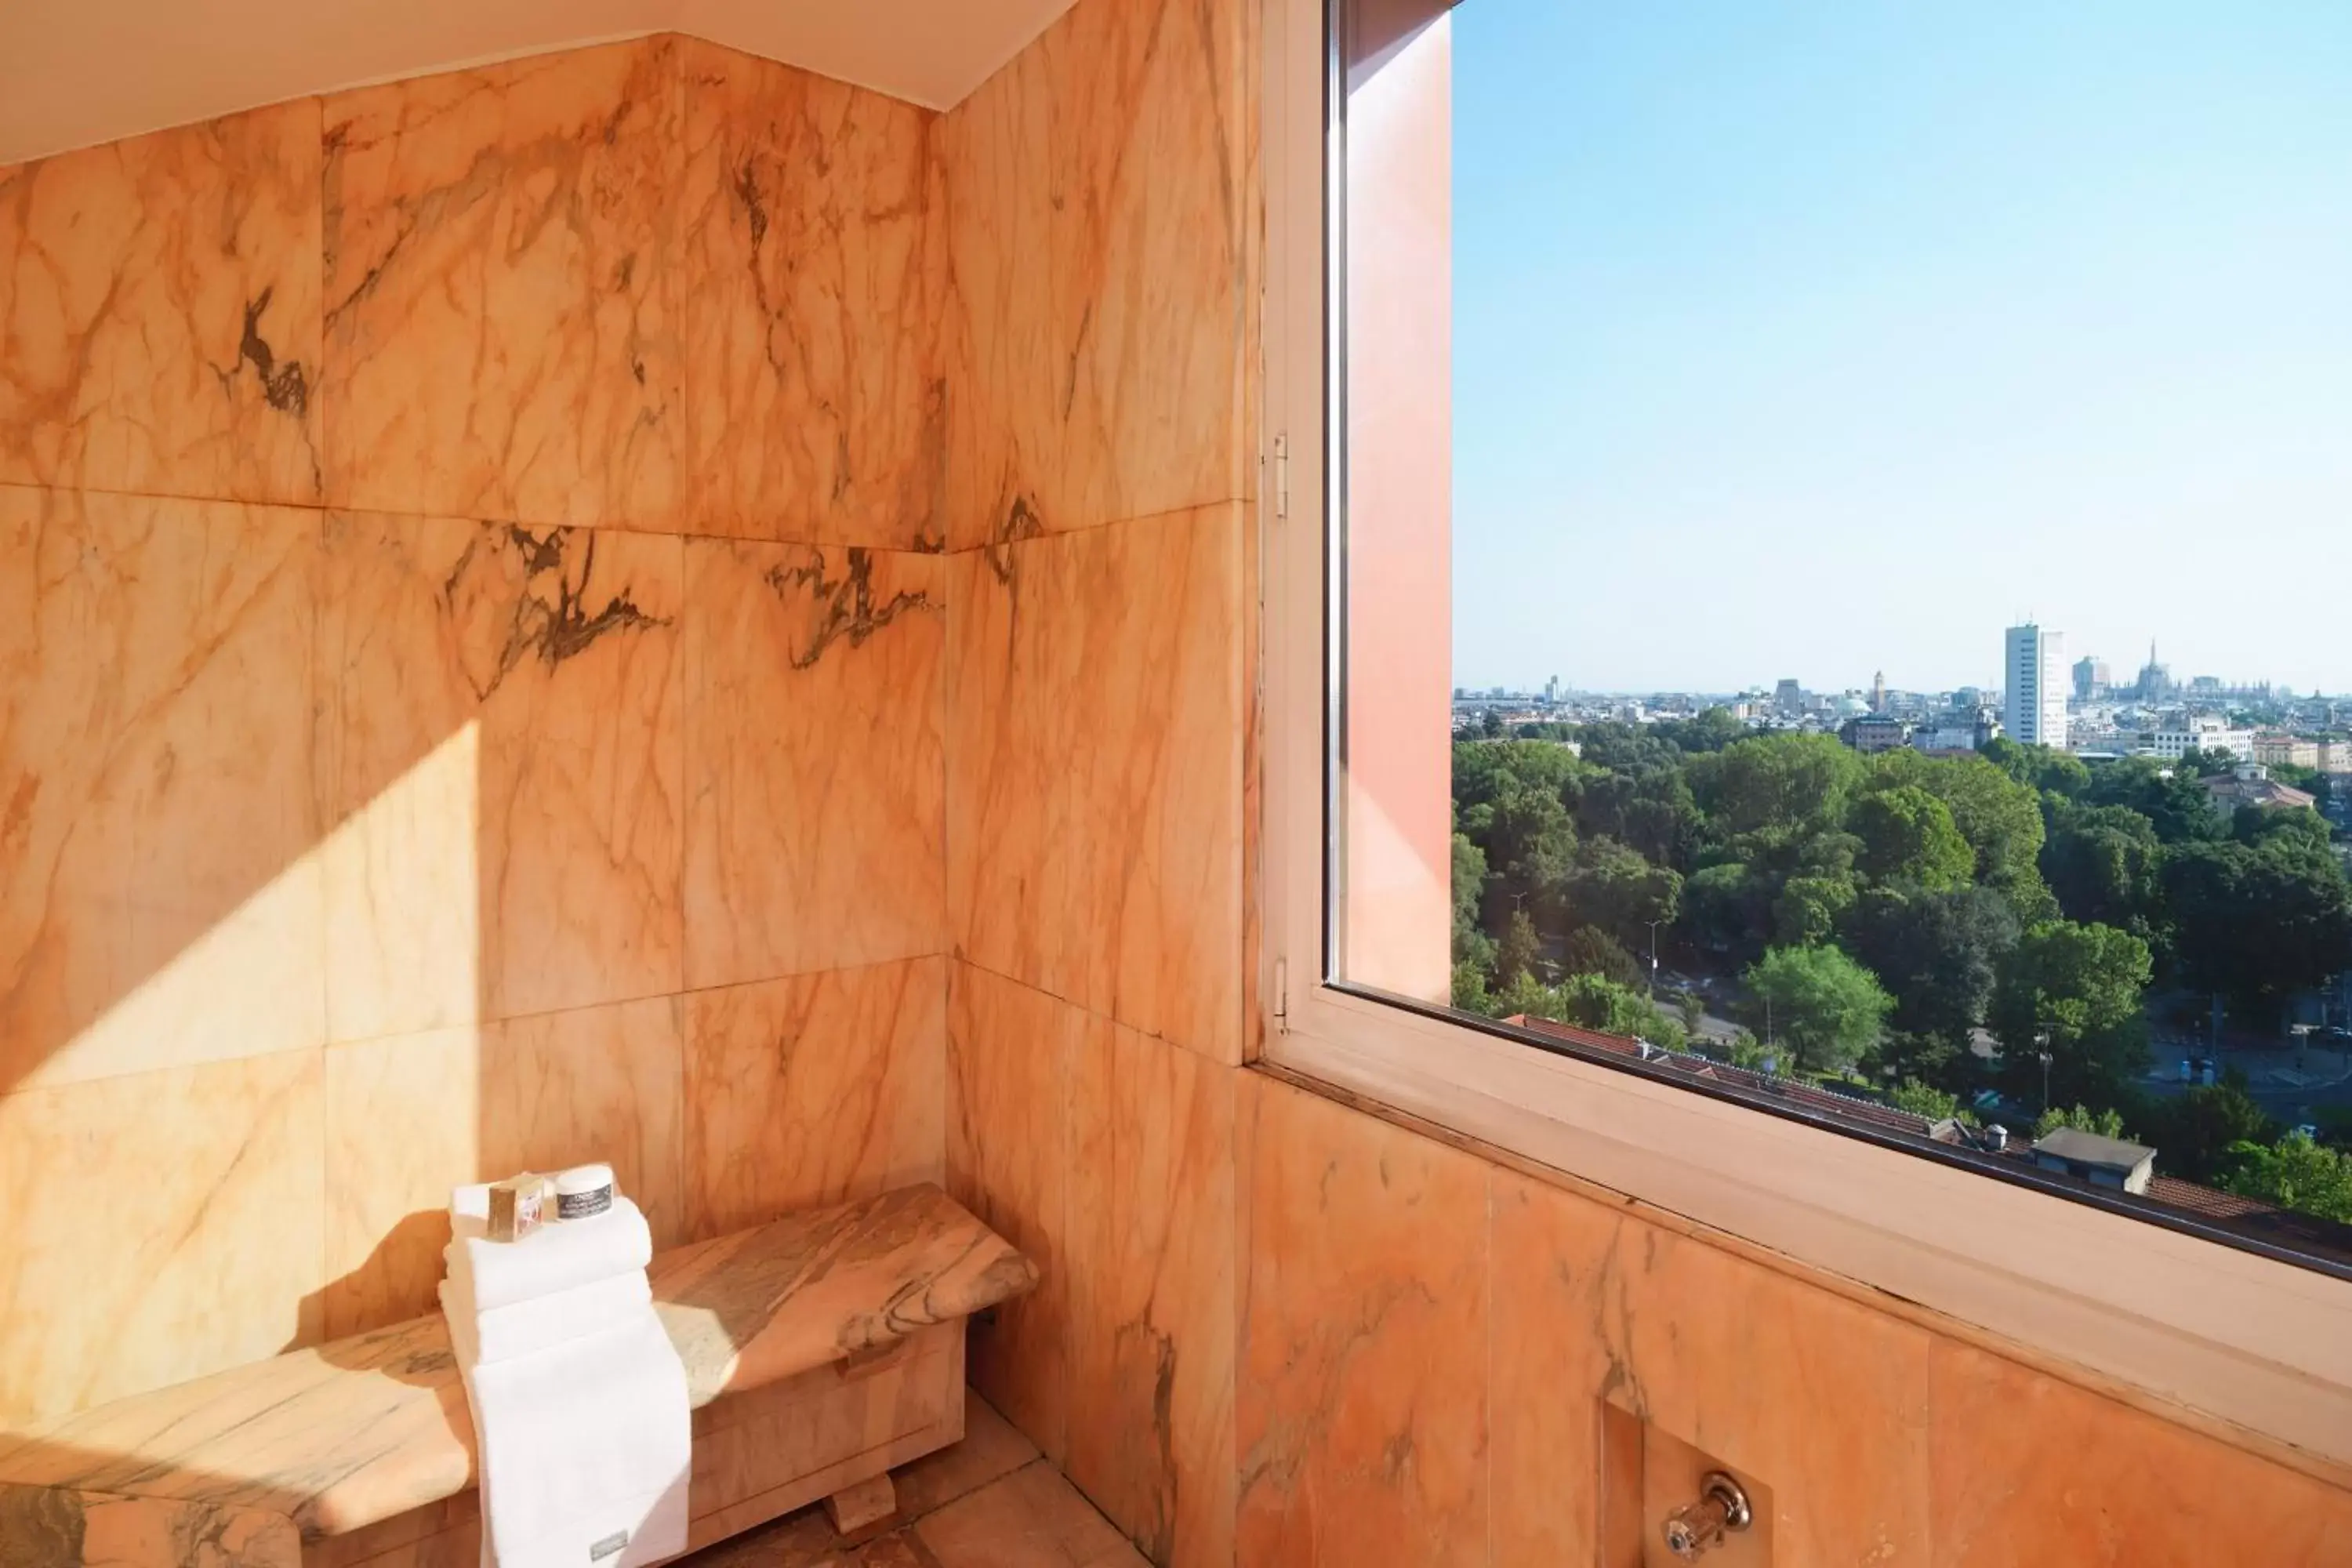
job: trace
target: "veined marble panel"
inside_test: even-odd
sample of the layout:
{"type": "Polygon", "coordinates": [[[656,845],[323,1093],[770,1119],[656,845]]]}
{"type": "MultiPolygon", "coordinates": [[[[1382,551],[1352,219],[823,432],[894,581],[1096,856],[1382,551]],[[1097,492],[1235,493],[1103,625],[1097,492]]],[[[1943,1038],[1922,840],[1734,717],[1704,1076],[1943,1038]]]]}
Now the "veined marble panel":
{"type": "Polygon", "coordinates": [[[2217,1568],[2221,1563],[2317,1568],[2342,1563],[2352,1533],[2352,1493],[1983,1351],[1938,1337],[1932,1347],[1932,1563],[1938,1568],[2217,1568]]]}
{"type": "Polygon", "coordinates": [[[1249,412],[1256,234],[1254,61],[1259,44],[1252,0],[1079,4],[941,121],[938,134],[947,174],[950,285],[945,363],[950,385],[948,537],[956,549],[1249,497],[1256,455],[1249,412]]]}
{"type": "Polygon", "coordinates": [[[698,988],[936,953],[945,948],[942,722],[947,563],[935,557],[888,552],[694,540],[686,543],[688,801],[685,919],[687,984],[698,988]]]}
{"type": "Polygon", "coordinates": [[[1068,1474],[1157,1563],[1181,1568],[1233,1563],[1234,1504],[1234,1389],[1236,1327],[1234,1110],[1238,1074],[1178,1047],[1098,1018],[1087,1018],[1073,1079],[1072,1170],[1066,1184],[1070,1243],[1068,1474]]]}
{"type": "Polygon", "coordinates": [[[1268,1079],[1245,1075],[1241,1091],[1241,1155],[1249,1241],[1236,1421],[1241,1479],[1236,1561],[1255,1566],[1387,1563],[1482,1564],[1488,1563],[1489,1167],[1475,1157],[1268,1079]]]}
{"type": "Polygon", "coordinates": [[[707,1237],[770,1220],[794,1210],[861,1199],[911,1184],[940,1181],[943,1173],[947,985],[946,961],[936,956],[692,993],[685,999],[686,1220],[688,1235],[707,1237]]]}
{"type": "Polygon", "coordinates": [[[686,153],[679,226],[678,296],[685,326],[688,514],[694,531],[740,537],[920,550],[943,547],[946,390],[939,357],[945,276],[939,169],[931,149],[932,112],[857,88],[700,41],[683,38],[686,153]]]}
{"type": "Polygon", "coordinates": [[[263,1357],[319,1339],[324,1138],[320,1111],[320,1054],[316,1048],[26,1090],[0,1098],[0,1214],[8,1216],[0,1260],[0,1425],[18,1426],[263,1357]]]}
{"type": "Polygon", "coordinates": [[[326,1056],[326,1118],[332,1159],[325,1187],[329,1273],[326,1332],[339,1337],[433,1310],[449,1232],[446,1206],[453,1185],[593,1162],[611,1163],[621,1189],[645,1211],[658,1247],[683,1239],[680,1188],[682,1005],[677,997],[656,998],[331,1047],[326,1056]]]}
{"type": "Polygon", "coordinates": [[[674,525],[680,489],[682,365],[674,290],[673,203],[683,168],[677,40],[665,36],[355,89],[324,100],[325,497],[335,506],[573,526],[667,529],[674,525]]]}
{"type": "Polygon", "coordinates": [[[1035,1290],[999,1310],[992,1321],[972,1327],[970,1368],[971,1384],[1057,1465],[1066,1461],[1070,1433],[1070,1320],[1074,1270],[1068,1193],[1076,1077],[1089,1021],[1081,1011],[1028,986],[959,962],[951,966],[948,1028],[947,1167],[949,1193],[1036,1265],[1042,1276],[1035,1290]]]}
{"type": "Polygon", "coordinates": [[[953,556],[948,690],[949,920],[958,952],[976,963],[1229,1065],[1241,1060],[1243,696],[1239,593],[1245,504],[1233,503],[953,556]]]}
{"type": "Polygon", "coordinates": [[[1599,1533],[1600,1407],[1603,1399],[1772,1489],[1774,1551],[1786,1562],[1926,1564],[1927,1561],[1928,1332],[1613,1208],[1528,1178],[1498,1172],[1495,1179],[1493,1435],[1495,1551],[1499,1561],[1547,1562],[1590,1551],[1599,1533]]]}
{"type": "Polygon", "coordinates": [[[315,616],[319,528],[316,514],[291,509],[0,487],[0,1091],[317,1047],[324,1036],[318,821],[307,780],[315,722],[308,648],[315,616]]]}
{"type": "Polygon", "coordinates": [[[335,829],[325,854],[331,1038],[352,1040],[677,992],[681,985],[682,542],[660,535],[331,513],[319,659],[324,718],[318,763],[320,797],[335,829]]]}
{"type": "Polygon", "coordinates": [[[320,106],[310,98],[0,170],[0,480],[142,493],[273,502],[313,502],[320,497],[319,382],[321,366],[320,106]]]}

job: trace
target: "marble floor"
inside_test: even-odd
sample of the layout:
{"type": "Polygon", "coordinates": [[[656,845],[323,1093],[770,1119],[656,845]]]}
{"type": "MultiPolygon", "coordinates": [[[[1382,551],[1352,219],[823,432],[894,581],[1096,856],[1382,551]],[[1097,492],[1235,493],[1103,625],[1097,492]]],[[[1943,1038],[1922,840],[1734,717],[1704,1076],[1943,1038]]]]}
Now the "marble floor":
{"type": "Polygon", "coordinates": [[[677,1568],[1148,1568],[1147,1560],[1017,1431],[976,1394],[968,1394],[966,1437],[958,1445],[893,1472],[899,1510],[890,1520],[845,1538],[833,1531],[821,1506],[812,1507],[679,1561],[677,1568]]]}

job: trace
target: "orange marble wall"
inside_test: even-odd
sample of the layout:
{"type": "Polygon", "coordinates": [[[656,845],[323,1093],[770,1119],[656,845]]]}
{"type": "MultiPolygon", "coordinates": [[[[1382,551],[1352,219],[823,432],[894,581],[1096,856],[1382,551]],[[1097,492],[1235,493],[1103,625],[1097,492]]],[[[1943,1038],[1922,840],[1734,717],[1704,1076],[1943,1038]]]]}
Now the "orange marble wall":
{"type": "Polygon", "coordinates": [[[1601,1201],[1503,1168],[1276,1080],[1243,1073],[1237,1128],[1248,1229],[1237,1395],[1240,1562],[1252,1564],[1479,1563],[1530,1568],[1593,1561],[1600,1531],[1602,1409],[1614,1405],[1770,1487],[1775,1563],[1970,1568],[2340,1563],[2352,1535],[2352,1493],[1815,1283],[1601,1201]]]}
{"type": "Polygon", "coordinates": [[[0,171],[0,1423],[38,1417],[425,1310],[438,1272],[446,1188],[460,1180],[604,1156],[668,1242],[944,1173],[948,971],[945,705],[951,583],[946,540],[945,239],[936,114],[688,39],[663,36],[317,98],[0,171]]]}

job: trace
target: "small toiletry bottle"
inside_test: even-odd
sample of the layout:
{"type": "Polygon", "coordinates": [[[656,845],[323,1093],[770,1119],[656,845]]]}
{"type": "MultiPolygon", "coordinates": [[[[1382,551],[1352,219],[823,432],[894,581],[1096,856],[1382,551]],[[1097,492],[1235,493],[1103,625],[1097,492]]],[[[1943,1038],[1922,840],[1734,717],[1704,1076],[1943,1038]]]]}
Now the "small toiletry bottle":
{"type": "Polygon", "coordinates": [[[605,1212],[611,1207],[614,1194],[614,1176],[609,1164],[594,1163],[571,1168],[560,1173],[554,1181],[556,1217],[565,1220],[584,1218],[605,1212]]]}

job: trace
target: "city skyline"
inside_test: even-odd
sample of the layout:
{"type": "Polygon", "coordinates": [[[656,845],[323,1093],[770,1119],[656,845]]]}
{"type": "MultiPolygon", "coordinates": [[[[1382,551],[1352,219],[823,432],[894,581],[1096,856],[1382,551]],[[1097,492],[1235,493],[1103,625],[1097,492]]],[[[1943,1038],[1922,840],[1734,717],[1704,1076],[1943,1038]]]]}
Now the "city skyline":
{"type": "Polygon", "coordinates": [[[2352,380],[2340,370],[2352,353],[2352,214],[2338,195],[2352,152],[2352,9],[2295,5],[2221,11],[2174,0],[1907,10],[1808,4],[1605,9],[1484,0],[1454,11],[1454,685],[1538,683],[1554,672],[1587,689],[1732,690],[1781,675],[1866,685],[1874,669],[1913,690],[1999,686],[2002,628],[2030,616],[2064,634],[2068,649],[2136,670],[2153,635],[2176,674],[2352,691],[2352,647],[2333,599],[2352,578],[2352,380]]]}
{"type": "MultiPolygon", "coordinates": [[[[1933,695],[1975,689],[1990,701],[2006,691],[1996,658],[1993,670],[1983,679],[1945,683],[1926,683],[1904,679],[1890,667],[1874,664],[1858,680],[1817,680],[1801,672],[1783,671],[1726,684],[1674,686],[1654,682],[1636,685],[1606,686],[1576,679],[1566,668],[1493,680],[1454,679],[1454,689],[1478,693],[1497,688],[1533,694],[1556,678],[1562,691],[1627,696],[1669,693],[1723,696],[1771,691],[1781,679],[1795,679],[1803,689],[1817,694],[1868,693],[1881,679],[1888,694],[1933,695]]],[[[2162,651],[2160,641],[2134,658],[2111,657],[2095,649],[2076,649],[2069,638],[2065,654],[2055,673],[2071,697],[2074,663],[2087,657],[2109,665],[2111,697],[2133,689],[2151,660],[2164,668],[2175,689],[2175,701],[2189,699],[2191,682],[2208,679],[2218,681],[2224,691],[2252,691],[2268,684],[2273,691],[2291,690],[2296,698],[2352,696],[2352,680],[2341,688],[2312,687],[2227,671],[2185,668],[2162,651]]]]}

